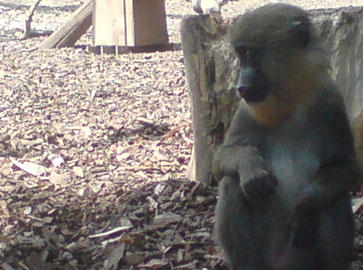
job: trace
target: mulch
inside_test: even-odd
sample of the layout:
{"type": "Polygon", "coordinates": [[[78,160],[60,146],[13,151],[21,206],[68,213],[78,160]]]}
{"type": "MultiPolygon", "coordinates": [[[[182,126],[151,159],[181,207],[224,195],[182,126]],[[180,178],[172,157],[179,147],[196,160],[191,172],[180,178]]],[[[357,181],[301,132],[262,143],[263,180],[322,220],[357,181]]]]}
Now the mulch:
{"type": "MultiPolygon", "coordinates": [[[[30,1],[0,1],[0,231],[0,269],[107,269],[227,269],[223,261],[223,255],[213,239],[214,208],[216,203],[216,188],[186,180],[185,174],[193,143],[189,98],[185,75],[182,50],[178,49],[161,52],[114,55],[97,55],[75,48],[52,50],[37,49],[45,37],[18,40],[30,1]]],[[[79,5],[79,1],[45,1],[35,13],[33,27],[38,32],[56,30],[79,5]]],[[[193,12],[189,1],[166,0],[168,28],[171,42],[180,45],[179,26],[182,16],[193,12]]],[[[354,201],[357,231],[353,269],[363,269],[363,215],[362,198],[357,196],[354,201]]],[[[225,7],[228,15],[236,14],[239,7],[232,3],[225,7]]],[[[77,45],[91,44],[90,30],[77,45]]]]}

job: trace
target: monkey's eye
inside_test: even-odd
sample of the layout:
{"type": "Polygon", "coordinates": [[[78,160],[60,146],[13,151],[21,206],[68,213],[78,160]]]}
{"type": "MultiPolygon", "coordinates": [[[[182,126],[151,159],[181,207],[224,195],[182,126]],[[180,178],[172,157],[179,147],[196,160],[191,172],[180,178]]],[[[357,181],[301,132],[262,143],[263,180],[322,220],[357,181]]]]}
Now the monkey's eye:
{"type": "Polygon", "coordinates": [[[244,46],[238,46],[240,47],[235,47],[235,50],[237,54],[238,54],[241,61],[241,64],[246,63],[250,64],[251,65],[257,64],[262,55],[262,50],[258,48],[251,48],[244,46]]]}
{"type": "Polygon", "coordinates": [[[241,57],[245,58],[246,56],[251,54],[249,49],[244,46],[237,46],[239,47],[235,47],[235,50],[237,54],[241,57]]]}
{"type": "Polygon", "coordinates": [[[252,60],[253,55],[252,50],[248,49],[246,50],[245,51],[244,56],[246,60],[252,60]]]}
{"type": "Polygon", "coordinates": [[[235,50],[237,54],[238,54],[241,59],[246,60],[252,57],[252,54],[251,49],[248,48],[244,46],[237,46],[239,47],[235,47],[235,50]]]}

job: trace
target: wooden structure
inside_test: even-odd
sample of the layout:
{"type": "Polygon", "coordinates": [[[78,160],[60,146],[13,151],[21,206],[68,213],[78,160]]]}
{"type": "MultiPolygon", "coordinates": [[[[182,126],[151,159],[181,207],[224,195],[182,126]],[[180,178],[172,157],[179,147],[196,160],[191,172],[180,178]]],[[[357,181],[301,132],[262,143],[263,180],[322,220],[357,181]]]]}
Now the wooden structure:
{"type": "Polygon", "coordinates": [[[94,45],[106,45],[129,46],[140,46],[166,44],[168,43],[168,38],[166,22],[165,7],[164,0],[95,0],[94,8],[93,23],[94,28],[93,31],[94,45]]]}
{"type": "Polygon", "coordinates": [[[74,12],[68,22],[61,27],[42,43],[42,48],[58,48],[74,46],[77,41],[88,29],[93,24],[93,42],[95,47],[106,46],[107,51],[115,51],[116,54],[128,51],[131,51],[119,47],[137,47],[144,48],[147,46],[151,46],[156,49],[155,45],[160,45],[163,49],[168,43],[168,36],[166,22],[165,5],[164,0],[87,0],[74,12]],[[110,50],[109,45],[115,47],[110,50]]]}

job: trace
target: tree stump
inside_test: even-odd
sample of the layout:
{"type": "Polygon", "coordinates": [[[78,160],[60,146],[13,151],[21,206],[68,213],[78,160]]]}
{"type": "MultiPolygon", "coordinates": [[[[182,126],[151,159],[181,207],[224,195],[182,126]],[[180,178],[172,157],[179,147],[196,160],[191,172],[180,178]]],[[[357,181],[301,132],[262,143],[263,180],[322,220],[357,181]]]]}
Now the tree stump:
{"type": "MultiPolygon", "coordinates": [[[[189,179],[208,183],[212,181],[211,164],[216,147],[223,142],[224,134],[228,128],[232,117],[239,102],[235,95],[235,86],[239,67],[237,58],[228,40],[227,26],[219,17],[212,15],[187,16],[182,20],[181,34],[187,79],[189,87],[192,106],[192,118],[194,137],[194,144],[192,156],[187,175],[189,179]]],[[[324,47],[331,55],[331,76],[336,82],[344,97],[356,140],[358,157],[363,162],[363,113],[362,109],[363,97],[363,7],[350,7],[348,8],[312,10],[309,13],[324,47]]]]}

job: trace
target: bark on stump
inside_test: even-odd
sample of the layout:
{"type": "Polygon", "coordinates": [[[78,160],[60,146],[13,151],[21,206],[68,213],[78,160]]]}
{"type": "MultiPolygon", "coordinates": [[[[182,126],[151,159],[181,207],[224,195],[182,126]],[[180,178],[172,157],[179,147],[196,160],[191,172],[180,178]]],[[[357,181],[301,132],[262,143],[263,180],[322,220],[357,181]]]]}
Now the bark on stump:
{"type": "MultiPolygon", "coordinates": [[[[212,179],[211,172],[211,163],[215,149],[223,141],[224,133],[228,128],[238,102],[235,96],[234,87],[237,79],[238,65],[238,60],[228,41],[227,26],[219,17],[206,15],[187,16],[182,20],[181,33],[183,50],[192,106],[192,117],[194,137],[194,144],[193,151],[187,174],[188,178],[192,180],[210,183],[212,179]]],[[[363,7],[350,7],[346,8],[313,10],[309,13],[324,47],[331,55],[331,76],[336,82],[344,97],[356,140],[358,156],[361,162],[363,161],[363,61],[363,7]]]]}

